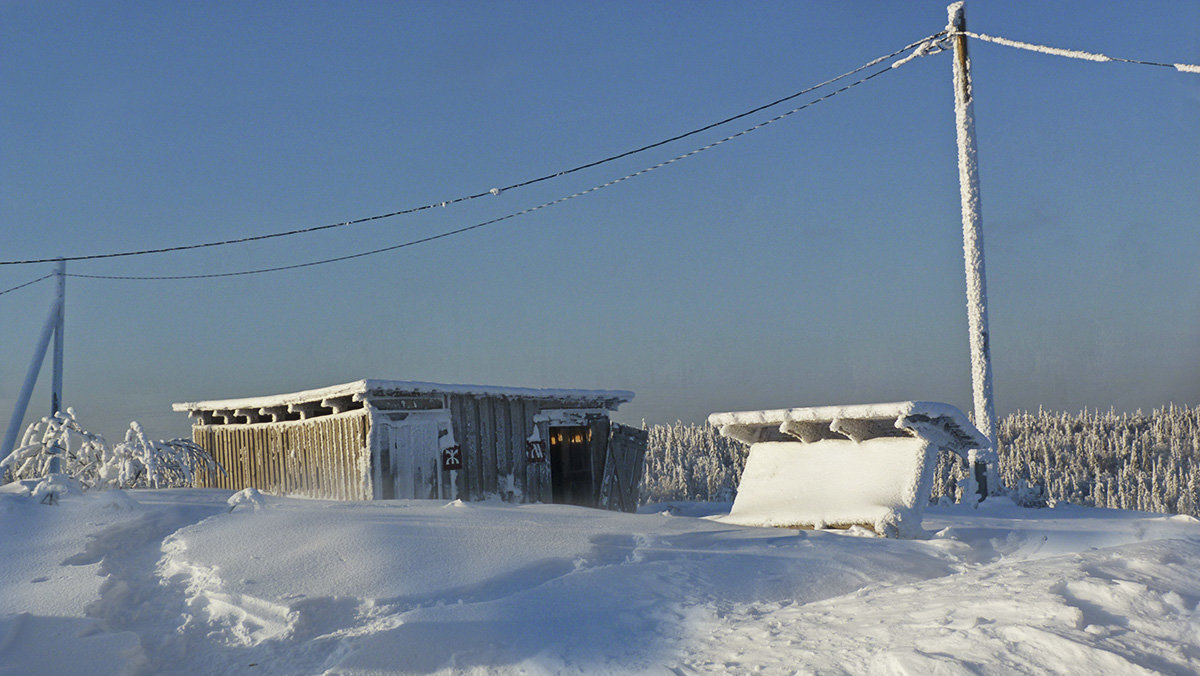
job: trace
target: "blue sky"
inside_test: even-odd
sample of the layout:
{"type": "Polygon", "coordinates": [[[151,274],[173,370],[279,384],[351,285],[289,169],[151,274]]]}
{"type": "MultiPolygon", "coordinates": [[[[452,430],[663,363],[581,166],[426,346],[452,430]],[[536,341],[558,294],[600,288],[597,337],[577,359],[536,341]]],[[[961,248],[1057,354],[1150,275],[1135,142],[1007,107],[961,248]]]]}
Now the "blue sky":
{"type": "MultiPolygon", "coordinates": [[[[639,396],[622,410],[626,422],[699,421],[711,411],[910,399],[940,400],[971,409],[949,57],[942,53],[915,61],[779,123],[650,174],[526,216],[410,249],[304,270],[230,279],[157,282],[69,279],[65,397],[87,425],[113,437],[135,418],[157,437],[187,434],[188,420],[168,407],[174,401],[276,393],[371,377],[507,385],[632,389],[639,396]]],[[[198,242],[344,221],[515,183],[668,137],[800,90],[943,28],[946,3],[320,3],[4,2],[0,4],[0,221],[4,259],[97,253],[198,242]]],[[[1200,77],[1158,68],[1073,61],[972,41],[997,409],[1143,408],[1200,402],[1200,178],[1200,77]]],[[[723,128],[556,180],[451,207],[324,232],[217,250],[69,264],[73,273],[150,275],[225,272],[353,253],[467,225],[571,194],[693,149],[780,111],[773,109],[723,128]]],[[[1156,61],[1200,63],[1200,4],[970,1],[969,28],[1004,37],[1156,61]]],[[[0,421],[9,416],[53,292],[47,282],[0,297],[0,421]]],[[[0,289],[46,274],[42,266],[0,267],[0,289]]],[[[29,416],[44,415],[50,397],[41,384],[29,416]]]]}

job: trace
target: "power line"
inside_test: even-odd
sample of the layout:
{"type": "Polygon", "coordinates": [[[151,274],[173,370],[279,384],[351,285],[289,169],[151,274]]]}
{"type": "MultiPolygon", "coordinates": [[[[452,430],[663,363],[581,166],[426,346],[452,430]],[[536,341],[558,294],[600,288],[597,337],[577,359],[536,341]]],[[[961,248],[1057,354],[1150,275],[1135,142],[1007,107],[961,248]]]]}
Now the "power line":
{"type": "Polygon", "coordinates": [[[1200,73],[1200,66],[1191,64],[1177,63],[1167,63],[1110,56],[1103,54],[1055,47],[1014,40],[1006,38],[963,31],[962,35],[1001,45],[1033,52],[1096,62],[1109,62],[1113,61],[1141,65],[1171,68],[1181,72],[1200,73]]]}
{"type": "Polygon", "coordinates": [[[0,265],[21,265],[54,262],[59,260],[72,261],[92,260],[166,253],[239,244],[340,228],[452,205],[539,183],[628,157],[701,133],[762,111],[839,81],[944,35],[946,30],[912,43],[887,55],[879,57],[854,69],[815,85],[743,112],[689,131],[636,148],[563,170],[503,187],[496,187],[486,191],[381,214],[334,223],[260,235],[255,235],[210,242],[100,254],[34,259],[2,260],[0,265]]]}
{"type": "MultiPolygon", "coordinates": [[[[471,225],[381,248],[340,256],[302,263],[232,272],[183,275],[140,276],[124,275],[100,275],[68,273],[69,277],[118,280],[180,280],[216,278],[242,276],[297,269],[344,261],[401,249],[471,231],[557,205],[651,172],[718,146],[772,124],[893,70],[893,64],[869,74],[840,88],[750,127],[703,146],[640,170],[575,193],[519,211],[471,225]]],[[[902,50],[874,62],[879,62],[898,55],[902,50]]],[[[924,41],[915,43],[907,49],[938,37],[932,36],[924,41]]]]}
{"type": "Polygon", "coordinates": [[[0,291],[0,296],[12,292],[13,292],[49,278],[55,276],[55,273],[51,273],[38,278],[2,291],[0,291]]]}

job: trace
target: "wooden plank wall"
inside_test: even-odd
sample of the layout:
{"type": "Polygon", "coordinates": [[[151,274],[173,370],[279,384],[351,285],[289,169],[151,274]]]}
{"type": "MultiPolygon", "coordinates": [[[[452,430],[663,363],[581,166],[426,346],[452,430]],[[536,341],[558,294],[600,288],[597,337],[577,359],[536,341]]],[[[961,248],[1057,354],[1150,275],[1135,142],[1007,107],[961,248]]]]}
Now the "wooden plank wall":
{"type": "MultiPolygon", "coordinates": [[[[553,399],[534,399],[457,395],[449,395],[447,401],[455,443],[460,446],[464,467],[453,480],[457,494],[451,492],[451,472],[442,473],[442,495],[447,499],[479,500],[488,495],[500,495],[503,499],[521,502],[550,502],[552,498],[548,463],[528,463],[526,457],[526,441],[535,428],[534,416],[544,410],[574,408],[578,403],[553,399]],[[509,491],[511,475],[513,491],[509,491]]],[[[603,442],[594,450],[597,491],[602,477],[603,442]]],[[[607,420],[595,424],[593,434],[608,439],[607,420]]],[[[548,426],[541,422],[538,427],[544,441],[548,441],[548,426]]],[[[316,482],[313,477],[307,477],[310,483],[316,482]]]]}
{"type": "Polygon", "coordinates": [[[193,427],[193,440],[210,453],[225,468],[225,474],[204,473],[197,476],[196,485],[234,490],[253,487],[265,492],[327,499],[356,500],[372,499],[368,439],[369,423],[366,410],[299,421],[232,425],[198,425],[193,427]]]}
{"type": "MultiPolygon", "coordinates": [[[[498,494],[507,499],[523,502],[549,501],[551,497],[547,463],[529,465],[526,459],[526,442],[534,428],[533,417],[544,409],[572,408],[572,403],[567,401],[457,395],[448,397],[455,440],[462,450],[464,466],[457,479],[458,496],[449,496],[449,476],[443,476],[444,494],[451,498],[478,500],[489,494],[498,494]],[[513,478],[513,494],[507,492],[510,474],[513,478]]],[[[546,440],[546,425],[541,425],[542,440],[546,440]]]]}

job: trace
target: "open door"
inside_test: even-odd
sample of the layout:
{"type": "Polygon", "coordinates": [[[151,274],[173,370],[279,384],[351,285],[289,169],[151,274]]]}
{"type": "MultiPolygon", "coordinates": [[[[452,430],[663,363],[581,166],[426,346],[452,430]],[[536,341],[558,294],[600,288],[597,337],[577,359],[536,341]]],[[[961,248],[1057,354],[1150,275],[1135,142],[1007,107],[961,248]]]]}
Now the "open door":
{"type": "Polygon", "coordinates": [[[595,506],[591,449],[591,430],[588,425],[549,427],[548,457],[550,465],[552,501],[557,504],[568,504],[584,506],[595,506]]]}
{"type": "Polygon", "coordinates": [[[633,512],[637,509],[645,455],[648,443],[648,431],[613,423],[610,428],[599,507],[606,509],[633,512]]]}

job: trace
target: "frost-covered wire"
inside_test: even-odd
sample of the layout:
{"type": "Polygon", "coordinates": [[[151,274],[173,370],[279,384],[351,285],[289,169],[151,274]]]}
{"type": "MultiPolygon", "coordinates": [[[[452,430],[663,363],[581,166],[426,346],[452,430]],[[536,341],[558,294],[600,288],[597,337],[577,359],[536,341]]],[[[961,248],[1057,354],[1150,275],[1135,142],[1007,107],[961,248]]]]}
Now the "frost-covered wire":
{"type": "Polygon", "coordinates": [[[38,278],[10,288],[2,291],[0,291],[0,296],[27,287],[54,276],[56,273],[51,273],[38,278]]]}
{"type": "Polygon", "coordinates": [[[891,64],[891,68],[898,68],[912,61],[925,56],[942,52],[951,48],[946,41],[948,34],[947,30],[941,33],[936,34],[919,43],[911,53],[891,64]]]}
{"type": "MultiPolygon", "coordinates": [[[[765,127],[833,97],[894,69],[889,65],[829,93],[738,132],[640,170],[563,197],[486,221],[385,247],[302,263],[232,272],[183,275],[136,276],[132,275],[104,275],[68,273],[67,277],[119,280],[186,280],[242,276],[297,269],[350,260],[396,250],[456,235],[521,216],[560,204],[646,174],[711,149],[765,127]]],[[[876,64],[898,54],[893,54],[875,61],[876,64]]],[[[924,43],[925,39],[907,47],[912,48],[924,43]]]]}
{"type": "Polygon", "coordinates": [[[0,265],[22,265],[49,262],[91,260],[157,254],[246,243],[340,228],[448,206],[488,196],[497,196],[506,191],[524,187],[581,171],[637,154],[710,130],[794,99],[844,79],[944,35],[944,31],[909,44],[887,55],[876,58],[856,68],[794,93],[712,123],[636,148],[562,170],[502,187],[494,187],[485,191],[390,212],[334,223],[295,229],[280,232],[192,244],[109,253],[35,259],[0,260],[0,265]]]}
{"type": "Polygon", "coordinates": [[[1200,74],[1200,66],[1191,64],[1177,63],[1167,63],[1110,56],[1104,54],[1049,46],[1014,40],[1006,38],[964,31],[962,35],[1004,46],[1051,55],[1096,62],[1120,62],[1143,65],[1172,68],[1181,72],[1195,73],[1200,74]]]}

